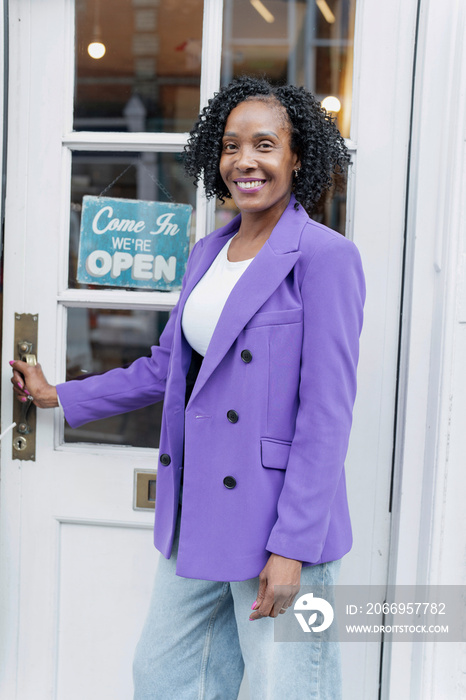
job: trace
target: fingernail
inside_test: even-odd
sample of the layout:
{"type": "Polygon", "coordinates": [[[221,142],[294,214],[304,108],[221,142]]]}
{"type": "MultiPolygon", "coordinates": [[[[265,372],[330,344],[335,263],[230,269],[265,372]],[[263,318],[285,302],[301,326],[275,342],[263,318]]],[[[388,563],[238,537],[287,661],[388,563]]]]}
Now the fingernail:
{"type": "Polygon", "coordinates": [[[251,617],[250,616],[249,621],[254,621],[259,618],[253,618],[251,617]]]}
{"type": "Polygon", "coordinates": [[[22,402],[26,402],[28,400],[24,397],[22,397],[21,400],[22,402]]]}
{"type": "Polygon", "coordinates": [[[257,601],[255,601],[251,607],[252,610],[256,610],[255,609],[257,605],[257,601]]]}
{"type": "Polygon", "coordinates": [[[25,388],[24,387],[24,392],[28,395],[30,395],[30,392],[25,388]]]}
{"type": "Polygon", "coordinates": [[[23,388],[23,386],[21,382],[17,382],[18,387],[21,389],[23,388]]]}
{"type": "Polygon", "coordinates": [[[9,363],[11,366],[15,364],[15,361],[13,360],[11,361],[9,361],[9,363]]]}

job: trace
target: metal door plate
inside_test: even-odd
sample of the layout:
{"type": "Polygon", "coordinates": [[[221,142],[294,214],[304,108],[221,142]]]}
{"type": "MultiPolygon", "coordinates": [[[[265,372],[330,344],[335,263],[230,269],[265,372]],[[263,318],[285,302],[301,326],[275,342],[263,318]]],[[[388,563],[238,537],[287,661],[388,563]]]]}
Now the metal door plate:
{"type": "MultiPolygon", "coordinates": [[[[28,432],[19,432],[18,428],[24,423],[24,412],[26,404],[18,401],[15,395],[13,405],[13,421],[17,423],[12,432],[12,458],[18,460],[35,461],[36,445],[36,408],[33,404],[28,406],[27,417],[28,432]]],[[[27,361],[27,358],[33,355],[37,357],[38,327],[38,314],[23,314],[15,313],[14,359],[27,361]]]]}
{"type": "Polygon", "coordinates": [[[155,506],[156,478],[157,475],[155,471],[151,470],[136,470],[134,472],[133,506],[133,510],[154,510],[155,506]]]}

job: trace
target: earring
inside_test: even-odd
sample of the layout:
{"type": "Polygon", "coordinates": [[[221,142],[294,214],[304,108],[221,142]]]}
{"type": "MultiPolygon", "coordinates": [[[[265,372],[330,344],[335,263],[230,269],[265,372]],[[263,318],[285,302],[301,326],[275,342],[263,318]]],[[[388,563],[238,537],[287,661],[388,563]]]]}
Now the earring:
{"type": "Polygon", "coordinates": [[[295,168],[293,172],[294,172],[294,178],[297,179],[298,177],[299,172],[300,168],[295,168]]]}

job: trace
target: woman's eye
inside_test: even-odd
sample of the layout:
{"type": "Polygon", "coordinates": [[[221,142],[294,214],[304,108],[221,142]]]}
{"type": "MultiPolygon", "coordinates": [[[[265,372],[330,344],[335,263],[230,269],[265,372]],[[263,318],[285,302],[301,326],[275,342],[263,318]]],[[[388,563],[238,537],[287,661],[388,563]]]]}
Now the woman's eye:
{"type": "Polygon", "coordinates": [[[236,145],[232,143],[225,143],[223,146],[223,150],[226,151],[232,151],[236,149],[236,145]]]}
{"type": "Polygon", "coordinates": [[[272,148],[272,144],[269,142],[262,142],[259,144],[259,148],[263,150],[266,150],[272,148]]]}

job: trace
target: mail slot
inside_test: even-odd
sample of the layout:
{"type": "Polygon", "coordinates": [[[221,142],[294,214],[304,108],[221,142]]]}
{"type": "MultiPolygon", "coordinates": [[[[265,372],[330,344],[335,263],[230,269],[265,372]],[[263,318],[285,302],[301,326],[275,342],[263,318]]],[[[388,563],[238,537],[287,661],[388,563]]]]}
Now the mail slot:
{"type": "Polygon", "coordinates": [[[134,470],[133,508],[135,510],[152,510],[155,508],[156,488],[156,472],[152,470],[134,470]]]}

